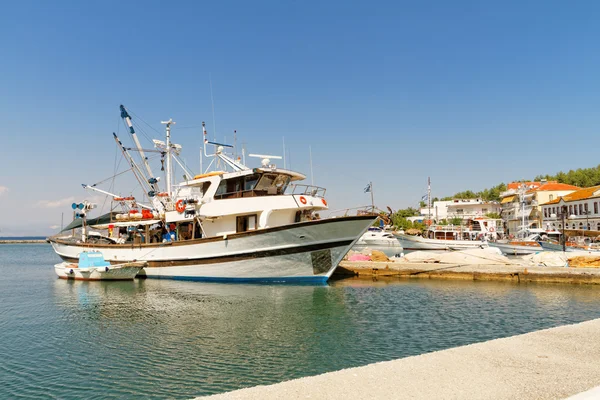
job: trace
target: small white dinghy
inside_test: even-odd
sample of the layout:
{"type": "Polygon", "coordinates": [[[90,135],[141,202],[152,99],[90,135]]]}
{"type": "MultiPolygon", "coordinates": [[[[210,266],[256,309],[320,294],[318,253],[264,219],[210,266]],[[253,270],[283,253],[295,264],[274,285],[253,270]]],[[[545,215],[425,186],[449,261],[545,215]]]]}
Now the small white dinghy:
{"type": "Polygon", "coordinates": [[[59,278],[64,279],[87,280],[132,280],[147,263],[145,262],[129,262],[121,264],[115,264],[111,265],[108,261],[105,261],[103,254],[97,251],[80,252],[78,264],[66,262],[55,265],[55,271],[59,278]]]}

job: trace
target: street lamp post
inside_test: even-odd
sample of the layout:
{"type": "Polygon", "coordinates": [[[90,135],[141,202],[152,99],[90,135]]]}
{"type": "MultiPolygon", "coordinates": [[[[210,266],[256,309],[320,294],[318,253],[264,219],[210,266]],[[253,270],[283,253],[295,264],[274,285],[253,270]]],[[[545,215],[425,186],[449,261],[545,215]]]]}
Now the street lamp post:
{"type": "Polygon", "coordinates": [[[562,228],[561,243],[562,241],[563,252],[567,251],[566,250],[566,246],[565,225],[565,217],[568,211],[568,206],[564,205],[560,208],[560,212],[559,214],[561,218],[562,224],[561,223],[562,228]]]}
{"type": "MultiPolygon", "coordinates": [[[[583,214],[586,215],[586,225],[585,230],[589,230],[589,216],[591,213],[591,211],[587,210],[589,211],[583,211],[583,214]]],[[[585,232],[584,235],[585,237],[585,232]]]]}

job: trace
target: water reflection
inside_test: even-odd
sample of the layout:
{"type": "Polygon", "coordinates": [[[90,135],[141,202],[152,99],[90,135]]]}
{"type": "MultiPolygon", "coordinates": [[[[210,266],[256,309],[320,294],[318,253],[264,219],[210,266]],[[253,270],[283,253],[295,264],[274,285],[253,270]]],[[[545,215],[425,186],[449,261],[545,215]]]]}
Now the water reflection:
{"type": "Polygon", "coordinates": [[[0,294],[4,307],[0,308],[0,348],[4,349],[0,371],[0,398],[26,397],[87,398],[184,398],[276,382],[379,361],[392,359],[599,317],[600,291],[592,286],[521,284],[503,282],[440,281],[423,279],[399,280],[374,280],[352,279],[336,280],[325,286],[234,285],[162,280],[140,280],[121,282],[87,282],[58,280],[52,271],[52,251],[14,249],[0,254],[0,294]],[[32,261],[27,265],[2,262],[6,254],[32,261]]]}

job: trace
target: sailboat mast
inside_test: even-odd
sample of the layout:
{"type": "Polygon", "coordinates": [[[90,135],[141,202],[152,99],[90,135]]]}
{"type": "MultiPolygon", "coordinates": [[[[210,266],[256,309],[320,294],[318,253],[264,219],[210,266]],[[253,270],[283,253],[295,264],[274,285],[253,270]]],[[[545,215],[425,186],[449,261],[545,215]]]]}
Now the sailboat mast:
{"type": "Polygon", "coordinates": [[[171,125],[176,123],[171,119],[167,121],[161,121],[161,125],[162,124],[166,125],[166,184],[167,188],[166,190],[170,197],[171,195],[172,175],[171,150],[172,152],[170,138],[171,125]]]}

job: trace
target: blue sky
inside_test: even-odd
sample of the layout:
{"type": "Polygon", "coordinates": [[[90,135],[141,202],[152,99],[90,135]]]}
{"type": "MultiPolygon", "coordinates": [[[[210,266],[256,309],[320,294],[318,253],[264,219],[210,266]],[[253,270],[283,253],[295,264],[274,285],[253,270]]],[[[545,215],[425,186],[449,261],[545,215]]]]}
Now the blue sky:
{"type": "MultiPolygon", "coordinates": [[[[542,174],[597,165],[600,87],[598,76],[600,57],[598,50],[600,2],[519,1],[329,2],[291,1],[223,2],[49,2],[2,2],[3,22],[0,26],[0,112],[3,140],[0,179],[0,235],[49,234],[60,223],[61,213],[70,214],[69,203],[91,197],[79,183],[95,183],[114,173],[115,147],[111,133],[116,130],[126,139],[117,106],[124,104],[160,132],[160,120],[177,120],[172,136],[184,146],[185,161],[197,171],[201,121],[206,121],[212,137],[215,125],[218,138],[231,140],[234,128],[250,152],[280,154],[284,136],[293,169],[309,174],[309,146],[312,146],[315,184],[326,187],[331,209],[359,206],[371,202],[363,187],[373,180],[376,204],[396,209],[415,205],[426,191],[427,176],[431,176],[433,196],[443,196],[467,189],[478,190],[500,183],[542,174]],[[216,117],[213,122],[209,78],[212,82],[216,117]]],[[[126,180],[115,186],[122,194],[128,190],[126,180]]]]}

